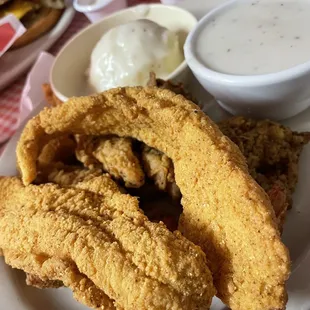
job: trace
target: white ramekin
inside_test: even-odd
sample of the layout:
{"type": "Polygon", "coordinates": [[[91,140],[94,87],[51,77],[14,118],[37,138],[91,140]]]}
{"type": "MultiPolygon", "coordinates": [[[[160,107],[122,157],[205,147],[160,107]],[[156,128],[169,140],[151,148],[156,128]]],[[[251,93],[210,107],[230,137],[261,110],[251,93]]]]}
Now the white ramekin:
{"type": "MultiPolygon", "coordinates": [[[[199,22],[195,28],[189,35],[184,46],[185,57],[188,65],[198,80],[205,89],[214,96],[221,106],[229,112],[235,115],[243,115],[258,118],[267,118],[277,120],[285,119],[294,116],[308,108],[310,104],[310,54],[308,62],[283,71],[267,74],[246,76],[227,74],[217,72],[207,67],[199,58],[197,54],[197,39],[200,33],[209,21],[220,15],[222,11],[235,5],[239,0],[231,0],[216,8],[203,17],[199,22]]],[[[281,57],[281,51],[279,51],[279,57],[281,57]]]]}
{"type": "Polygon", "coordinates": [[[96,22],[109,15],[119,10],[126,8],[127,4],[127,0],[74,0],[73,3],[74,8],[79,12],[83,12],[92,23],[96,22]]]}

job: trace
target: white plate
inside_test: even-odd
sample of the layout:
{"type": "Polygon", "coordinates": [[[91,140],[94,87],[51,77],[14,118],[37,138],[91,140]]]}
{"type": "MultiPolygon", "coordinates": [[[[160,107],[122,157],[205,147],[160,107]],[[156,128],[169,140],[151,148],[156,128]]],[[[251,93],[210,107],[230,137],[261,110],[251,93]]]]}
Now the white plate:
{"type": "MultiPolygon", "coordinates": [[[[287,310],[310,310],[310,204],[310,191],[308,187],[310,183],[310,144],[304,148],[299,165],[299,180],[294,197],[293,209],[289,211],[286,223],[284,227],[283,241],[288,247],[290,251],[292,260],[292,273],[288,283],[289,303],[288,301],[287,310]]],[[[25,277],[22,272],[16,271],[5,265],[0,257],[0,309],[23,310],[84,310],[89,309],[73,300],[71,292],[66,288],[40,290],[25,286],[25,277]]],[[[190,90],[196,98],[205,103],[205,111],[216,121],[224,118],[228,116],[202,88],[193,79],[189,90],[190,90]]],[[[20,131],[18,131],[9,144],[0,160],[0,175],[16,175],[15,160],[15,150],[20,131]]],[[[310,131],[310,108],[300,115],[285,121],[284,124],[298,131],[310,131]]],[[[215,297],[211,310],[222,310],[227,308],[215,297]]],[[[37,113],[43,106],[42,104],[33,114],[37,113]]],[[[195,0],[196,2],[205,3],[205,0],[195,0]]]]}
{"type": "Polygon", "coordinates": [[[0,59],[0,91],[3,89],[15,80],[23,73],[33,64],[40,52],[49,49],[55,42],[64,32],[70,24],[74,16],[75,11],[72,7],[68,7],[63,13],[60,19],[55,27],[49,32],[47,34],[36,40],[34,42],[16,50],[10,51],[4,54],[0,59]]]}

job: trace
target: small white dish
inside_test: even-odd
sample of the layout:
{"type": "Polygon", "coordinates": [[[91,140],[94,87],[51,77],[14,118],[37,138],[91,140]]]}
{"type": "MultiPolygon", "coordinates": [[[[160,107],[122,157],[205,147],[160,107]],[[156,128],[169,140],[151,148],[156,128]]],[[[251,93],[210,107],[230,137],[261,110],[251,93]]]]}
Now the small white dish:
{"type": "Polygon", "coordinates": [[[225,10],[235,5],[240,0],[232,0],[216,8],[203,17],[199,22],[195,29],[189,34],[184,47],[186,61],[196,77],[204,88],[213,95],[222,107],[229,112],[236,115],[242,115],[260,118],[267,118],[277,120],[286,119],[296,115],[308,108],[310,105],[310,89],[309,85],[310,75],[310,55],[309,62],[279,72],[259,75],[237,75],[220,73],[209,68],[201,61],[197,55],[197,39],[200,33],[209,22],[218,16],[225,10]]]}
{"type": "Polygon", "coordinates": [[[47,50],[56,42],[69,26],[75,14],[75,11],[71,5],[63,13],[60,19],[55,27],[45,35],[31,43],[21,48],[11,51],[6,52],[0,59],[0,91],[6,87],[13,82],[22,74],[34,63],[38,56],[42,51],[47,50]]]}
{"type": "Polygon", "coordinates": [[[126,8],[127,4],[127,0],[73,0],[73,5],[76,10],[85,14],[89,20],[93,23],[98,21],[107,16],[113,13],[122,9],[126,8]]]}
{"type": "MultiPolygon", "coordinates": [[[[115,26],[131,21],[143,18],[151,20],[175,32],[179,35],[181,46],[183,46],[188,33],[194,28],[197,23],[197,19],[190,13],[180,8],[172,6],[167,6],[160,4],[152,4],[148,5],[141,5],[123,10],[115,13],[94,24],[89,26],[79,33],[68,42],[59,53],[52,68],[50,78],[52,90],[60,100],[65,101],[70,97],[88,95],[94,92],[89,89],[86,73],[89,66],[91,53],[96,44],[104,33],[115,26]]],[[[168,79],[172,79],[186,83],[187,78],[190,72],[185,60],[168,76],[168,79]]]]}

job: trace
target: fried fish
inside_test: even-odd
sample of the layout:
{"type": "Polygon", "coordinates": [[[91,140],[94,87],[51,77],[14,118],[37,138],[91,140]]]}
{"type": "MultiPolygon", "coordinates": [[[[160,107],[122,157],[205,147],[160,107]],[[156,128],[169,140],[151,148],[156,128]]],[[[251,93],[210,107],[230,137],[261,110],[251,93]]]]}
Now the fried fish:
{"type": "Polygon", "coordinates": [[[203,249],[206,254],[219,297],[231,308],[241,310],[284,309],[287,299],[285,284],[290,272],[290,261],[288,251],[281,241],[273,208],[267,195],[249,174],[245,159],[237,146],[224,136],[216,125],[193,103],[169,91],[155,88],[129,87],[113,89],[91,97],[72,98],[66,103],[51,109],[46,109],[28,123],[22,135],[17,148],[18,163],[24,184],[29,184],[35,179],[37,171],[36,161],[44,140],[50,135],[65,134],[87,134],[97,136],[112,134],[120,136],[130,136],[166,154],[173,161],[176,182],[182,193],[183,214],[180,219],[179,228],[184,235],[203,249]]]}

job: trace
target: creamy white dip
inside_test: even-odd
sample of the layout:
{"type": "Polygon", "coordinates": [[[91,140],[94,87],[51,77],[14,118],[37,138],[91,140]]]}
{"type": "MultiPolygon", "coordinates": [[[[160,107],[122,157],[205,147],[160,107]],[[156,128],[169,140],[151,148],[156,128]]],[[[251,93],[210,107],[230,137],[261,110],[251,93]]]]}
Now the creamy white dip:
{"type": "Polygon", "coordinates": [[[281,71],[306,62],[310,60],[310,0],[270,0],[244,1],[240,0],[220,13],[209,22],[207,23],[198,36],[196,46],[198,56],[203,63],[211,69],[224,73],[242,75],[254,75],[270,73],[281,71]]]}
{"type": "Polygon", "coordinates": [[[164,79],[178,67],[184,59],[184,55],[180,46],[177,34],[165,28],[150,20],[142,19],[117,26],[106,33],[105,33],[95,47],[92,53],[89,71],[89,81],[92,87],[98,92],[120,86],[128,86],[145,85],[149,78],[149,72],[154,72],[158,78],[164,79]]]}

